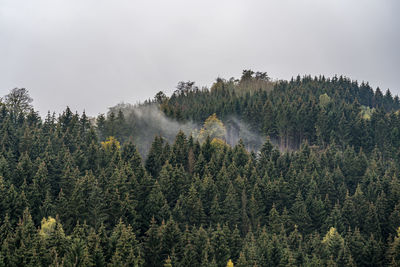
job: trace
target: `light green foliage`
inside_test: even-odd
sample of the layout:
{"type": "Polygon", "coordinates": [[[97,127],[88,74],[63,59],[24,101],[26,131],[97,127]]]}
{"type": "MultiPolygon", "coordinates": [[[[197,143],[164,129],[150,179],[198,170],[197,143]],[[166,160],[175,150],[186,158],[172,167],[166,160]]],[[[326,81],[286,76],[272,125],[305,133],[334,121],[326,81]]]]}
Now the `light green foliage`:
{"type": "Polygon", "coordinates": [[[201,144],[202,143],[206,140],[207,136],[209,136],[211,140],[216,139],[218,139],[225,140],[226,132],[225,126],[224,125],[221,120],[218,119],[215,113],[214,113],[206,119],[203,126],[200,130],[198,137],[198,138],[201,144]]]}
{"type": "Polygon", "coordinates": [[[53,233],[55,229],[56,225],[56,220],[53,218],[49,216],[47,219],[45,218],[42,219],[41,223],[41,227],[39,233],[43,238],[47,238],[51,236],[53,233]]]}
{"type": "Polygon", "coordinates": [[[319,105],[324,108],[326,108],[329,103],[331,102],[331,98],[327,95],[329,94],[323,93],[325,94],[321,94],[319,97],[319,105]]]}
{"type": "Polygon", "coordinates": [[[222,139],[218,138],[214,138],[213,140],[212,138],[211,145],[215,152],[216,151],[221,151],[219,152],[223,151],[224,148],[228,146],[226,142],[222,139]]]}
{"type": "Polygon", "coordinates": [[[104,150],[108,151],[107,152],[119,150],[121,146],[120,147],[120,142],[112,136],[109,136],[106,141],[102,142],[101,143],[102,146],[104,150]]]}
{"type": "Polygon", "coordinates": [[[375,111],[375,108],[371,108],[367,106],[362,105],[360,108],[361,109],[360,112],[361,117],[365,120],[370,120],[372,115],[375,111]]]}

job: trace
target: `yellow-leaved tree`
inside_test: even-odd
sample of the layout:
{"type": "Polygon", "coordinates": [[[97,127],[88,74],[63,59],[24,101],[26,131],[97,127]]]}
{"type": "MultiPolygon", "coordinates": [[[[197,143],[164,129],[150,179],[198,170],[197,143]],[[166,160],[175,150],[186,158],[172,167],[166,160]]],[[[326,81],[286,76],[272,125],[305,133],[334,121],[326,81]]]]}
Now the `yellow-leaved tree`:
{"type": "Polygon", "coordinates": [[[227,267],[234,267],[234,265],[231,259],[230,258],[226,266],[227,267]]]}
{"type": "Polygon", "coordinates": [[[370,120],[372,115],[375,111],[375,108],[373,108],[371,109],[370,107],[362,105],[360,108],[360,112],[359,113],[364,120],[370,120]]]}
{"type": "Polygon", "coordinates": [[[172,262],[169,256],[168,257],[165,261],[164,266],[165,267],[172,267],[172,262]]]}
{"type": "Polygon", "coordinates": [[[226,133],[226,129],[224,125],[221,120],[218,119],[215,113],[214,113],[206,119],[203,126],[200,131],[198,135],[198,138],[201,143],[205,141],[208,136],[209,136],[211,140],[216,139],[225,140],[226,133]]]}
{"type": "Polygon", "coordinates": [[[117,139],[112,136],[109,136],[106,141],[102,142],[101,143],[102,146],[104,150],[108,152],[113,151],[119,150],[120,148],[120,143],[117,139]]]}
{"type": "Polygon", "coordinates": [[[41,224],[41,228],[38,234],[44,238],[48,238],[50,236],[51,236],[55,229],[56,225],[56,220],[52,217],[49,216],[47,219],[45,218],[42,219],[41,224]]]}

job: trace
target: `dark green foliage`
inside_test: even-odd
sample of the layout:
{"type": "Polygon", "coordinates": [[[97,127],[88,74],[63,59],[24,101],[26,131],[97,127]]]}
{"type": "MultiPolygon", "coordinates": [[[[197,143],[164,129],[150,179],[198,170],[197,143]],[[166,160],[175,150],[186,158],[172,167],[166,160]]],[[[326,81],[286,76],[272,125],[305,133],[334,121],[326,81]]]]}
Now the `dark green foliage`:
{"type": "Polygon", "coordinates": [[[164,113],[173,120],[202,123],[214,112],[224,122],[228,132],[226,139],[232,146],[207,138],[201,143],[185,131],[175,132],[175,137],[147,136],[145,141],[153,140],[150,149],[144,149],[144,144],[134,134],[145,131],[147,124],[122,109],[114,108],[105,116],[96,117],[96,126],[84,113],[81,117],[67,108],[58,118],[50,114],[43,120],[31,109],[0,102],[0,266],[226,266],[229,259],[237,266],[399,266],[400,186],[400,128],[399,99],[389,92],[373,91],[368,84],[361,84],[342,77],[324,78],[299,77],[290,81],[271,82],[265,73],[245,71],[240,81],[218,79],[210,90],[200,90],[190,82],[181,84],[178,90],[170,97],[161,94],[154,100],[143,104],[164,113]],[[246,130],[267,137],[264,144],[243,135],[243,128],[238,130],[237,119],[247,123],[246,130]],[[247,151],[260,148],[258,153],[247,151]]]}

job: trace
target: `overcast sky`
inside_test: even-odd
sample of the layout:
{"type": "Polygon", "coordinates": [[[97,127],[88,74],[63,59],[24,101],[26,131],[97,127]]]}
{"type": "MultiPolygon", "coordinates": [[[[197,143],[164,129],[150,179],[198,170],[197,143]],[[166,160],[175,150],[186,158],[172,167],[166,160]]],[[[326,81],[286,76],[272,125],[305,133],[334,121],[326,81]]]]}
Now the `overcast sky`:
{"type": "Polygon", "coordinates": [[[15,87],[26,87],[33,98],[35,107],[43,116],[48,110],[60,113],[67,105],[80,113],[84,110],[90,115],[97,115],[120,102],[136,103],[152,97],[161,90],[170,95],[179,81],[195,81],[198,86],[210,86],[217,77],[240,77],[242,69],[267,72],[273,79],[289,79],[297,74],[326,75],[343,74],[353,79],[369,81],[372,86],[378,86],[383,90],[389,89],[397,95],[400,91],[400,0],[285,0],[267,1],[245,0],[241,1],[181,0],[137,1],[131,0],[0,0],[0,97],[15,87]]]}

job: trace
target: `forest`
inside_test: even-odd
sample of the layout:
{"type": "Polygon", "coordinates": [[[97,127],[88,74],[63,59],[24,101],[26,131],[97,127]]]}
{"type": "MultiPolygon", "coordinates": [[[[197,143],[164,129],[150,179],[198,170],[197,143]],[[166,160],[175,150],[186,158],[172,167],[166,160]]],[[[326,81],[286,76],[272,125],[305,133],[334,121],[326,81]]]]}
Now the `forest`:
{"type": "Polygon", "coordinates": [[[272,80],[266,73],[245,70],[239,79],[217,79],[210,88],[198,88],[192,81],[180,82],[171,97],[160,91],[155,97],[137,105],[119,104],[95,118],[73,112],[68,107],[58,116],[50,112],[43,118],[34,110],[27,89],[14,88],[0,102],[0,266],[125,266],[162,267],[207,266],[217,267],[274,266],[400,266],[400,101],[398,96],[342,76],[326,77],[299,76],[288,80],[272,80]]]}

